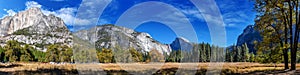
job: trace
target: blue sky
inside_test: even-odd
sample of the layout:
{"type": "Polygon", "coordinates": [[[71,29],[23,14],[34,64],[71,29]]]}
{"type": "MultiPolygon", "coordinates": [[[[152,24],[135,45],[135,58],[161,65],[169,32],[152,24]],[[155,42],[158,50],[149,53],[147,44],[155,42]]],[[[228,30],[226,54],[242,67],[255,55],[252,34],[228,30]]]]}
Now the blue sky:
{"type": "MultiPolygon", "coordinates": [[[[57,16],[62,18],[68,26],[70,30],[75,31],[82,29],[86,29],[95,25],[110,24],[115,24],[121,15],[130,8],[136,5],[144,2],[153,1],[163,2],[172,6],[179,10],[183,13],[190,22],[198,38],[198,41],[189,39],[189,36],[182,36],[193,42],[206,42],[211,43],[211,39],[208,26],[203,18],[203,13],[199,12],[193,3],[189,1],[185,0],[112,0],[108,6],[103,10],[102,15],[90,13],[84,13],[85,17],[77,17],[82,13],[78,13],[79,7],[85,7],[80,4],[84,4],[92,6],[97,6],[97,2],[89,2],[89,0],[85,1],[77,0],[4,0],[0,0],[0,18],[7,16],[11,16],[20,11],[26,10],[31,7],[38,7],[42,9],[43,13],[47,15],[49,14],[53,14],[57,16]],[[75,21],[78,23],[74,24],[74,22],[75,21]]],[[[242,32],[244,28],[248,25],[254,24],[255,13],[253,10],[253,2],[250,2],[250,0],[216,0],[216,3],[220,11],[225,25],[226,31],[227,46],[236,43],[237,38],[242,32]]],[[[146,32],[150,34],[153,38],[163,43],[170,44],[176,37],[180,37],[174,33],[174,31],[163,23],[155,22],[144,22],[134,29],[140,32],[146,32]]],[[[94,11],[92,10],[84,10],[87,11],[94,11]]],[[[102,0],[98,1],[99,4],[102,0]]],[[[91,1],[97,1],[95,0],[90,0],[91,1]]],[[[225,38],[223,37],[217,37],[220,38],[225,38]]],[[[183,27],[186,25],[182,25],[183,27]]],[[[209,7],[209,5],[206,6],[209,7]]],[[[96,9],[96,7],[93,8],[96,9]]]]}

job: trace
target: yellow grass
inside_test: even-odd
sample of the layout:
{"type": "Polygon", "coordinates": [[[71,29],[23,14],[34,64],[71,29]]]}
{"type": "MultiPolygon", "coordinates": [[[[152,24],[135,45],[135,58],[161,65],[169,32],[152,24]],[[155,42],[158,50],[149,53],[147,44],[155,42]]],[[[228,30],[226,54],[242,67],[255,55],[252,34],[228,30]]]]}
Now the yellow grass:
{"type": "MultiPolygon", "coordinates": [[[[229,71],[233,73],[247,73],[259,71],[266,71],[279,70],[283,70],[284,66],[284,64],[276,64],[277,67],[276,68],[274,64],[267,64],[251,63],[240,62],[236,63],[223,63],[223,65],[222,67],[214,67],[217,65],[221,65],[222,63],[147,63],[149,64],[141,63],[119,63],[99,64],[58,64],[38,63],[9,63],[11,64],[4,63],[0,64],[1,68],[0,67],[0,72],[5,72],[24,71],[24,70],[31,71],[35,71],[39,69],[52,69],[57,68],[55,69],[74,70],[88,70],[93,71],[93,70],[97,71],[101,70],[110,71],[118,71],[122,70],[131,71],[135,71],[140,72],[150,70],[158,70],[174,68],[178,68],[188,70],[195,70],[204,69],[206,70],[210,68],[211,69],[221,69],[225,71],[229,71]],[[9,66],[13,64],[20,64],[21,66],[10,67],[6,67],[4,66],[9,66]],[[213,65],[213,68],[208,66],[211,65],[209,64],[213,65]]],[[[300,64],[297,64],[297,68],[300,68],[300,64]]]]}

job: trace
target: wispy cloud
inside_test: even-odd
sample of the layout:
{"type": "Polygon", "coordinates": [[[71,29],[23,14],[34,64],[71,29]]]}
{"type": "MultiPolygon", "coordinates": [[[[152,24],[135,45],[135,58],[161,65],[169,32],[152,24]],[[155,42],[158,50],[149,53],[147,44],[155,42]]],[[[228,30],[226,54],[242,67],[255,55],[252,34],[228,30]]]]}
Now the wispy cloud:
{"type": "Polygon", "coordinates": [[[197,41],[196,31],[194,30],[193,26],[190,22],[189,20],[182,12],[171,5],[165,3],[154,1],[148,1],[150,2],[139,3],[128,9],[123,13],[122,14],[116,23],[118,25],[120,25],[129,28],[134,29],[140,25],[141,24],[148,22],[158,22],[163,24],[167,26],[173,31],[175,32],[177,36],[181,36],[186,38],[190,40],[191,41],[197,41]]]}
{"type": "Polygon", "coordinates": [[[41,8],[43,6],[38,3],[34,1],[27,1],[25,4],[28,10],[28,8],[36,7],[41,8]]]}
{"type": "MultiPolygon", "coordinates": [[[[84,19],[89,21],[89,24],[85,24],[88,25],[96,25],[98,24],[98,20],[99,21],[107,22],[107,20],[101,19],[99,19],[101,15],[106,7],[111,1],[112,0],[84,0],[81,5],[77,12],[76,18],[80,18],[77,20],[82,19],[84,19]]],[[[80,21],[75,20],[74,24],[75,23],[79,23],[80,21]]]]}
{"type": "MultiPolygon", "coordinates": [[[[252,15],[253,14],[249,15],[249,12],[253,12],[251,11],[252,9],[244,2],[248,2],[246,1],[239,1],[235,0],[231,1],[225,0],[216,0],[218,7],[221,12],[221,15],[225,24],[226,27],[235,27],[240,24],[250,22],[248,21],[252,19],[251,17],[252,15]],[[244,4],[246,5],[243,5],[244,4]]],[[[207,15],[215,12],[208,12],[204,10],[200,11],[195,7],[193,5],[189,5],[189,3],[174,3],[173,1],[169,1],[169,3],[180,9],[189,19],[191,21],[199,20],[201,21],[205,21],[205,18],[204,20],[203,15],[207,15]]],[[[204,4],[206,8],[209,8],[210,6],[206,4],[206,5],[204,4]]],[[[214,15],[211,15],[211,19],[213,16],[214,15]]]]}
{"type": "Polygon", "coordinates": [[[2,9],[8,13],[7,16],[14,16],[17,12],[11,9],[7,10],[8,9],[2,9]]]}
{"type": "Polygon", "coordinates": [[[42,10],[42,12],[46,15],[53,14],[63,19],[66,24],[69,25],[77,25],[75,26],[79,25],[81,26],[84,25],[90,25],[91,23],[90,19],[86,19],[78,18],[75,17],[75,12],[76,14],[77,10],[76,8],[61,8],[60,10],[54,11],[42,10]],[[74,22],[75,21],[77,22],[74,22]]]}
{"type": "Polygon", "coordinates": [[[91,19],[77,18],[75,13],[77,13],[77,8],[72,7],[62,8],[58,10],[54,11],[50,11],[42,8],[41,7],[43,6],[38,3],[34,1],[27,1],[25,4],[27,9],[29,8],[36,7],[40,8],[45,15],[53,14],[54,15],[59,17],[63,19],[64,22],[68,25],[90,25],[92,20],[91,19]],[[77,22],[74,22],[75,21],[77,22]]]}
{"type": "Polygon", "coordinates": [[[199,10],[195,8],[191,8],[189,9],[181,9],[181,11],[187,15],[191,21],[198,20],[204,21],[204,17],[203,19],[202,14],[198,11],[199,10]]]}
{"type": "Polygon", "coordinates": [[[254,17],[253,11],[251,10],[253,10],[250,5],[252,4],[249,4],[250,2],[246,0],[247,1],[239,1],[235,0],[231,1],[223,0],[218,0],[217,2],[220,9],[222,13],[223,18],[226,26],[229,27],[239,27],[239,25],[243,24],[247,25],[251,22],[254,17]]]}

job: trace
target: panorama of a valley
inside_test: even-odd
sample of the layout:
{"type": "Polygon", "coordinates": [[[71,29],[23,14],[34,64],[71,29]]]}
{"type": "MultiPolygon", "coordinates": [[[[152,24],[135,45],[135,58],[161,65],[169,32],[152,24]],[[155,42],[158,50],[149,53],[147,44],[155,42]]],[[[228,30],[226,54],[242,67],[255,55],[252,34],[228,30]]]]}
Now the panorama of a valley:
{"type": "Polygon", "coordinates": [[[0,0],[0,75],[278,75],[300,75],[300,44],[300,0],[0,0]]]}

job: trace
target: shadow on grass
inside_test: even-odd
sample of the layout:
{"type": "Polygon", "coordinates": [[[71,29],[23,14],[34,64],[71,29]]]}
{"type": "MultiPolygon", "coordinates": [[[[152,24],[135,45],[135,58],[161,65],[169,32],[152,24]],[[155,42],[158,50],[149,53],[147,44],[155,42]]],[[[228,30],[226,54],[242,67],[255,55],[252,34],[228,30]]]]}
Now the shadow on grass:
{"type": "Polygon", "coordinates": [[[260,75],[265,74],[263,75],[268,74],[284,74],[284,75],[288,74],[292,74],[295,75],[293,74],[298,75],[300,74],[300,72],[299,70],[296,70],[295,72],[288,70],[287,71],[283,70],[273,70],[269,69],[271,70],[259,71],[255,71],[247,73],[246,74],[256,75],[260,75]]]}
{"type": "MultiPolygon", "coordinates": [[[[150,73],[154,70],[140,71],[134,71],[130,72],[123,70],[113,70],[95,71],[88,70],[86,71],[80,71],[80,73],[76,70],[68,70],[62,69],[55,68],[51,69],[40,69],[33,71],[24,70],[26,71],[7,72],[0,72],[0,75],[76,75],[80,74],[87,75],[97,75],[101,74],[112,75],[173,75],[177,74],[182,75],[205,75],[207,70],[206,69],[190,70],[183,70],[177,73],[178,68],[171,68],[163,69],[159,70],[154,73],[150,73]]],[[[231,72],[224,70],[222,71],[222,75],[238,75],[240,74],[235,74],[231,72]]]]}
{"type": "MultiPolygon", "coordinates": [[[[179,68],[171,68],[161,69],[153,73],[151,72],[154,70],[138,71],[133,71],[117,70],[112,70],[96,71],[88,70],[84,71],[80,71],[80,73],[75,69],[70,70],[55,68],[51,68],[53,69],[40,69],[32,71],[28,70],[11,72],[0,72],[0,75],[76,75],[80,74],[87,75],[103,74],[112,75],[173,75],[177,74],[182,75],[205,75],[207,70],[206,69],[190,70],[181,70],[179,73],[178,69],[179,68]],[[176,73],[177,71],[178,73],[176,73]]],[[[236,72],[229,70],[231,69],[224,69],[223,71],[222,69],[221,75],[249,75],[274,74],[284,74],[288,72],[290,71],[276,70],[256,71],[248,73],[234,73],[236,72]]],[[[294,72],[291,73],[297,73],[298,75],[300,71],[296,71],[294,72]]],[[[20,65],[14,64],[16,65],[12,65],[9,67],[13,66],[22,66],[20,65]]],[[[6,66],[8,67],[10,66],[6,66]]]]}

